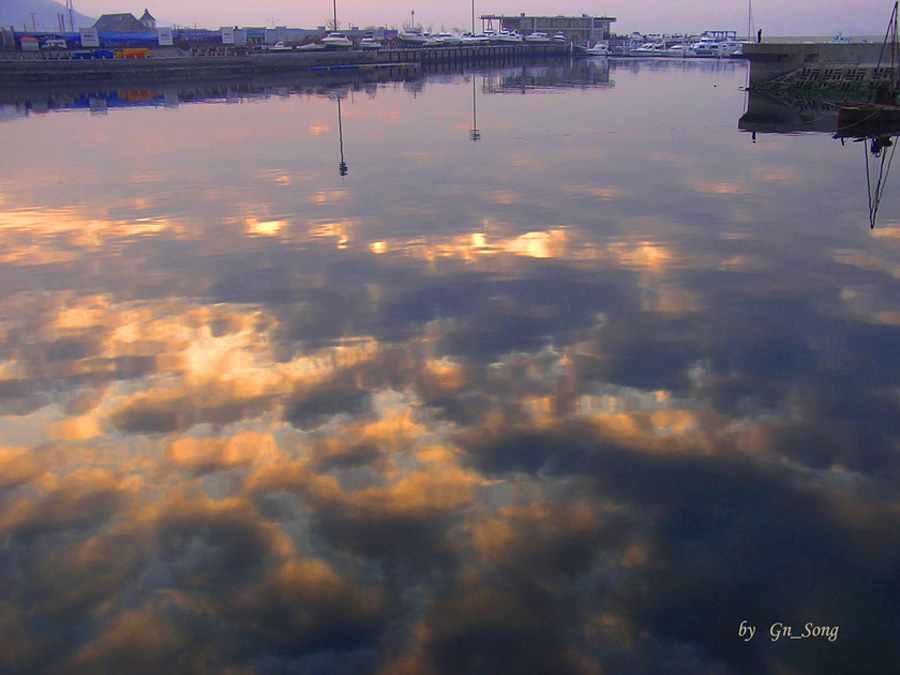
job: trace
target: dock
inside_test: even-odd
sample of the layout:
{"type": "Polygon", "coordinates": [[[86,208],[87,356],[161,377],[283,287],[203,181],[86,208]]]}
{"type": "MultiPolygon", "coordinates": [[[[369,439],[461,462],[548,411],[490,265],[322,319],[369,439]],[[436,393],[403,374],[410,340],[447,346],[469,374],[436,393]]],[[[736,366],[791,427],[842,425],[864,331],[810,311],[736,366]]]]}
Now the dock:
{"type": "Polygon", "coordinates": [[[114,82],[199,79],[282,73],[310,73],[395,67],[437,69],[447,66],[512,63],[524,59],[562,57],[569,54],[568,45],[524,43],[520,45],[497,45],[382,49],[377,51],[309,51],[297,50],[273,53],[257,52],[236,54],[225,51],[218,54],[185,54],[175,50],[158,50],[148,58],[130,59],[105,59],[45,58],[39,53],[36,58],[16,58],[12,55],[0,56],[0,83],[7,85],[62,82],[114,82]]]}

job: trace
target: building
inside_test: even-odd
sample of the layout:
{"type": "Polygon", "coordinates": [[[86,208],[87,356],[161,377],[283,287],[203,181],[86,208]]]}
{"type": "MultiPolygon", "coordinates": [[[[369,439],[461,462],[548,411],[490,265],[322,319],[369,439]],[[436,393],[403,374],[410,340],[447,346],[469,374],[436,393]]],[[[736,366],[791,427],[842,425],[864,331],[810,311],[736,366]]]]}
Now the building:
{"type": "Polygon", "coordinates": [[[143,14],[139,20],[145,27],[152,30],[156,30],[156,21],[154,17],[150,14],[148,9],[146,7],[143,14]]]}
{"type": "MultiPolygon", "coordinates": [[[[107,14],[101,15],[92,27],[97,29],[100,32],[134,32],[155,30],[155,20],[150,17],[154,25],[154,27],[149,27],[143,22],[134,17],[132,13],[122,13],[118,14],[107,14]]],[[[145,17],[149,15],[145,9],[145,17]]]]}
{"type": "Polygon", "coordinates": [[[601,40],[608,40],[611,35],[611,24],[617,20],[613,17],[596,17],[585,14],[579,17],[569,16],[528,16],[523,13],[517,16],[481,15],[482,27],[492,27],[494,21],[499,22],[500,30],[514,30],[526,36],[535,31],[547,33],[551,37],[558,33],[564,34],[568,41],[580,45],[592,45],[601,40]]]}

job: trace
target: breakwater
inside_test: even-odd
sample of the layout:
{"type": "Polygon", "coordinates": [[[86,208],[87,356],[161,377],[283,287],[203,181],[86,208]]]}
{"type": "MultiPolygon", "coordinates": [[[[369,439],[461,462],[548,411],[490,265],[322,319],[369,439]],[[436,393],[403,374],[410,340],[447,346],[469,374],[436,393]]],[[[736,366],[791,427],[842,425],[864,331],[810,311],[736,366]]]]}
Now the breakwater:
{"type": "Polygon", "coordinates": [[[875,85],[892,77],[890,55],[879,43],[753,43],[743,45],[743,54],[750,62],[749,88],[756,91],[793,90],[852,93],[856,91],[868,91],[875,85]]]}
{"type": "Polygon", "coordinates": [[[164,52],[140,59],[52,59],[0,58],[0,84],[17,84],[86,81],[107,81],[112,82],[195,79],[281,73],[326,72],[339,69],[354,69],[404,67],[438,68],[452,64],[501,63],[532,57],[543,58],[567,55],[568,49],[566,45],[525,43],[521,45],[502,45],[384,49],[376,51],[289,51],[285,52],[211,55],[187,55],[176,52],[164,52]]]}

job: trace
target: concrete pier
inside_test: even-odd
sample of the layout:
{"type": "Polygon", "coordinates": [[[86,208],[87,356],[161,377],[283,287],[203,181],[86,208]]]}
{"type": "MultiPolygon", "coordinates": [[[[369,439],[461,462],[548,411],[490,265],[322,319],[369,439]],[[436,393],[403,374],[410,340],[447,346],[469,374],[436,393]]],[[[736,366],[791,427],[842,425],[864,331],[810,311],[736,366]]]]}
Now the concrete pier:
{"type": "Polygon", "coordinates": [[[881,81],[890,77],[890,55],[886,50],[880,67],[879,62],[883,46],[879,43],[749,43],[743,45],[743,54],[750,62],[750,89],[762,90],[775,88],[822,89],[838,90],[869,87],[872,83],[881,81]]]}
{"type": "Polygon", "coordinates": [[[340,68],[356,68],[417,65],[423,67],[447,64],[503,63],[525,58],[545,58],[568,55],[567,45],[524,43],[520,45],[504,45],[386,49],[375,51],[291,51],[272,53],[231,54],[198,56],[180,54],[176,50],[155,52],[151,57],[140,59],[81,60],[68,58],[0,58],[0,84],[10,84],[43,82],[161,80],[196,79],[272,73],[291,73],[328,71],[340,68]]]}

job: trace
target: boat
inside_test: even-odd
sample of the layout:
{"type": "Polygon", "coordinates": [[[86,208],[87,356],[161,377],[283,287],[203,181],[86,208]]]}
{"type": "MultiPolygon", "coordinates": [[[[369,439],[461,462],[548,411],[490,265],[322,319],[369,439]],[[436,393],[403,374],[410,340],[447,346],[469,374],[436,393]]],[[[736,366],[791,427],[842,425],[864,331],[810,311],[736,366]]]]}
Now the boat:
{"type": "Polygon", "coordinates": [[[895,2],[877,66],[874,72],[887,72],[888,78],[877,82],[873,80],[869,95],[869,100],[864,102],[845,102],[838,106],[838,135],[848,136],[858,133],[870,134],[877,133],[882,129],[896,127],[900,122],[900,105],[898,105],[898,74],[900,63],[900,43],[898,43],[898,2],[895,2]],[[882,61],[885,57],[886,48],[890,50],[890,68],[883,67],[882,61]]]}
{"type": "Polygon", "coordinates": [[[282,42],[280,41],[265,47],[268,51],[291,51],[292,47],[291,46],[287,46],[282,42]]]}
{"type": "Polygon", "coordinates": [[[654,56],[659,54],[660,48],[657,43],[645,42],[636,48],[631,50],[631,54],[637,56],[654,56]]]}
{"type": "Polygon", "coordinates": [[[476,35],[467,32],[462,34],[461,41],[463,45],[482,45],[490,43],[490,38],[483,34],[476,35]]]}
{"type": "Polygon", "coordinates": [[[523,42],[523,38],[521,34],[515,31],[501,30],[496,37],[497,42],[507,44],[511,43],[516,44],[523,42]]]}
{"type": "Polygon", "coordinates": [[[338,49],[348,49],[352,47],[352,43],[344,33],[334,32],[330,32],[319,42],[329,48],[338,49]]]}
{"type": "Polygon", "coordinates": [[[528,42],[535,43],[547,43],[551,41],[547,33],[538,31],[535,31],[524,37],[524,40],[528,42]]]}
{"type": "Polygon", "coordinates": [[[568,42],[568,40],[564,34],[560,32],[555,34],[552,38],[552,42],[564,44],[568,42]]]}
{"type": "Polygon", "coordinates": [[[399,32],[397,39],[402,43],[415,46],[423,46],[429,42],[428,36],[423,33],[421,27],[410,27],[399,32]]]}
{"type": "Polygon", "coordinates": [[[366,36],[359,41],[358,46],[360,49],[370,51],[379,50],[382,46],[380,42],[372,36],[366,36]]]}
{"type": "Polygon", "coordinates": [[[599,41],[592,47],[584,49],[584,53],[590,56],[608,56],[610,52],[609,45],[608,41],[599,41]]]}
{"type": "Polygon", "coordinates": [[[440,46],[452,46],[459,45],[462,41],[459,35],[449,32],[440,32],[431,36],[428,41],[429,44],[440,46]]]}
{"type": "Polygon", "coordinates": [[[698,40],[689,46],[694,56],[704,58],[729,58],[741,55],[742,45],[737,39],[735,31],[705,31],[698,40]]]}
{"type": "Polygon", "coordinates": [[[667,57],[684,58],[694,56],[693,50],[691,49],[690,45],[684,44],[676,44],[668,47],[665,54],[667,57]]]}

